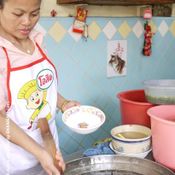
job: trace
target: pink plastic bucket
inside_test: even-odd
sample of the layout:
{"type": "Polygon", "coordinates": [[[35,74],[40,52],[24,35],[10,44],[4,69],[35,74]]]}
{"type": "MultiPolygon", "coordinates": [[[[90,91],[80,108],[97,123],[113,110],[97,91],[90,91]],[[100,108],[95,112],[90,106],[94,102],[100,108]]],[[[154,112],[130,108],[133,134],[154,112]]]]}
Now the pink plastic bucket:
{"type": "Polygon", "coordinates": [[[145,97],[144,91],[143,89],[139,89],[137,90],[131,90],[118,93],[117,96],[120,100],[120,106],[121,118],[122,124],[138,124],[150,127],[150,118],[147,113],[147,110],[152,107],[155,106],[147,101],[145,97]]]}
{"type": "Polygon", "coordinates": [[[148,110],[147,112],[148,114],[151,118],[151,126],[152,138],[153,156],[156,161],[164,165],[173,170],[175,170],[175,105],[162,105],[154,107],[153,107],[148,110]]]}

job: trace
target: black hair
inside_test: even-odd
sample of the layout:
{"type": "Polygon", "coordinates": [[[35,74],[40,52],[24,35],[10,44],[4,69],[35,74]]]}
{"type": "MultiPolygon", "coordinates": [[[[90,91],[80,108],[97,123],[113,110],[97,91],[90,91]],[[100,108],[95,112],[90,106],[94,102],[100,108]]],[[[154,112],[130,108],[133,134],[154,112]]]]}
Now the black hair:
{"type": "Polygon", "coordinates": [[[3,8],[5,0],[0,0],[0,8],[3,8]]]}

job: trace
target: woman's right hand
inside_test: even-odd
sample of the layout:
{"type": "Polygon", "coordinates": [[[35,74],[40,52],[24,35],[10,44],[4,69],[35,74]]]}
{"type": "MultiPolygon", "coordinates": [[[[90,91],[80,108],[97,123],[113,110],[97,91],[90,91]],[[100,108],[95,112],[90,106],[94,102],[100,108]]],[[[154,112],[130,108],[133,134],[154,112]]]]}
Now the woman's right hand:
{"type": "Polygon", "coordinates": [[[66,165],[65,164],[64,160],[60,151],[57,151],[55,157],[55,164],[58,169],[60,171],[60,175],[61,173],[62,175],[65,170],[66,165]]]}
{"type": "Polygon", "coordinates": [[[53,158],[52,158],[48,152],[44,150],[42,154],[39,156],[38,160],[39,160],[41,165],[48,175],[61,175],[61,174],[54,164],[53,158]]]}

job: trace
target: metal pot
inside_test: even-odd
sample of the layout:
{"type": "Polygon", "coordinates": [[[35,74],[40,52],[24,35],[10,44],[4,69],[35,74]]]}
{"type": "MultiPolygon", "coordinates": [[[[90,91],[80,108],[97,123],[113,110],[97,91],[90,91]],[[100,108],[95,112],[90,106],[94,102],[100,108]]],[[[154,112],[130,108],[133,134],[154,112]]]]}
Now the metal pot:
{"type": "Polygon", "coordinates": [[[69,162],[67,162],[66,166],[66,170],[64,174],[65,175],[175,175],[172,171],[165,167],[157,163],[150,160],[132,157],[123,156],[111,155],[99,155],[97,156],[87,157],[73,160],[69,162]]]}

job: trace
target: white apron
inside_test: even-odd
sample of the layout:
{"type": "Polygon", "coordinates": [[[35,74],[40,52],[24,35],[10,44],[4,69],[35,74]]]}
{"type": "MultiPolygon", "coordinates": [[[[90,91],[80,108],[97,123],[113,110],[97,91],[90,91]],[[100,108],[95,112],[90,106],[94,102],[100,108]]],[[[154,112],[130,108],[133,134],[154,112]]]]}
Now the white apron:
{"type": "MultiPolygon", "coordinates": [[[[53,65],[38,45],[37,46],[43,57],[27,65],[15,68],[11,68],[10,64],[10,60],[8,56],[7,49],[3,48],[6,54],[8,67],[8,72],[7,81],[8,94],[9,106],[8,104],[6,115],[12,120],[37,142],[42,145],[43,142],[40,131],[37,127],[37,122],[39,118],[46,118],[49,122],[50,129],[54,138],[56,143],[57,149],[59,149],[58,141],[57,130],[54,118],[55,118],[57,98],[57,74],[55,69],[53,65]]],[[[26,151],[22,148],[10,142],[2,136],[0,134],[0,175],[7,175],[12,174],[16,172],[25,170],[35,166],[38,162],[35,157],[26,151]]],[[[7,133],[11,134],[10,133],[7,122],[7,133]]]]}

